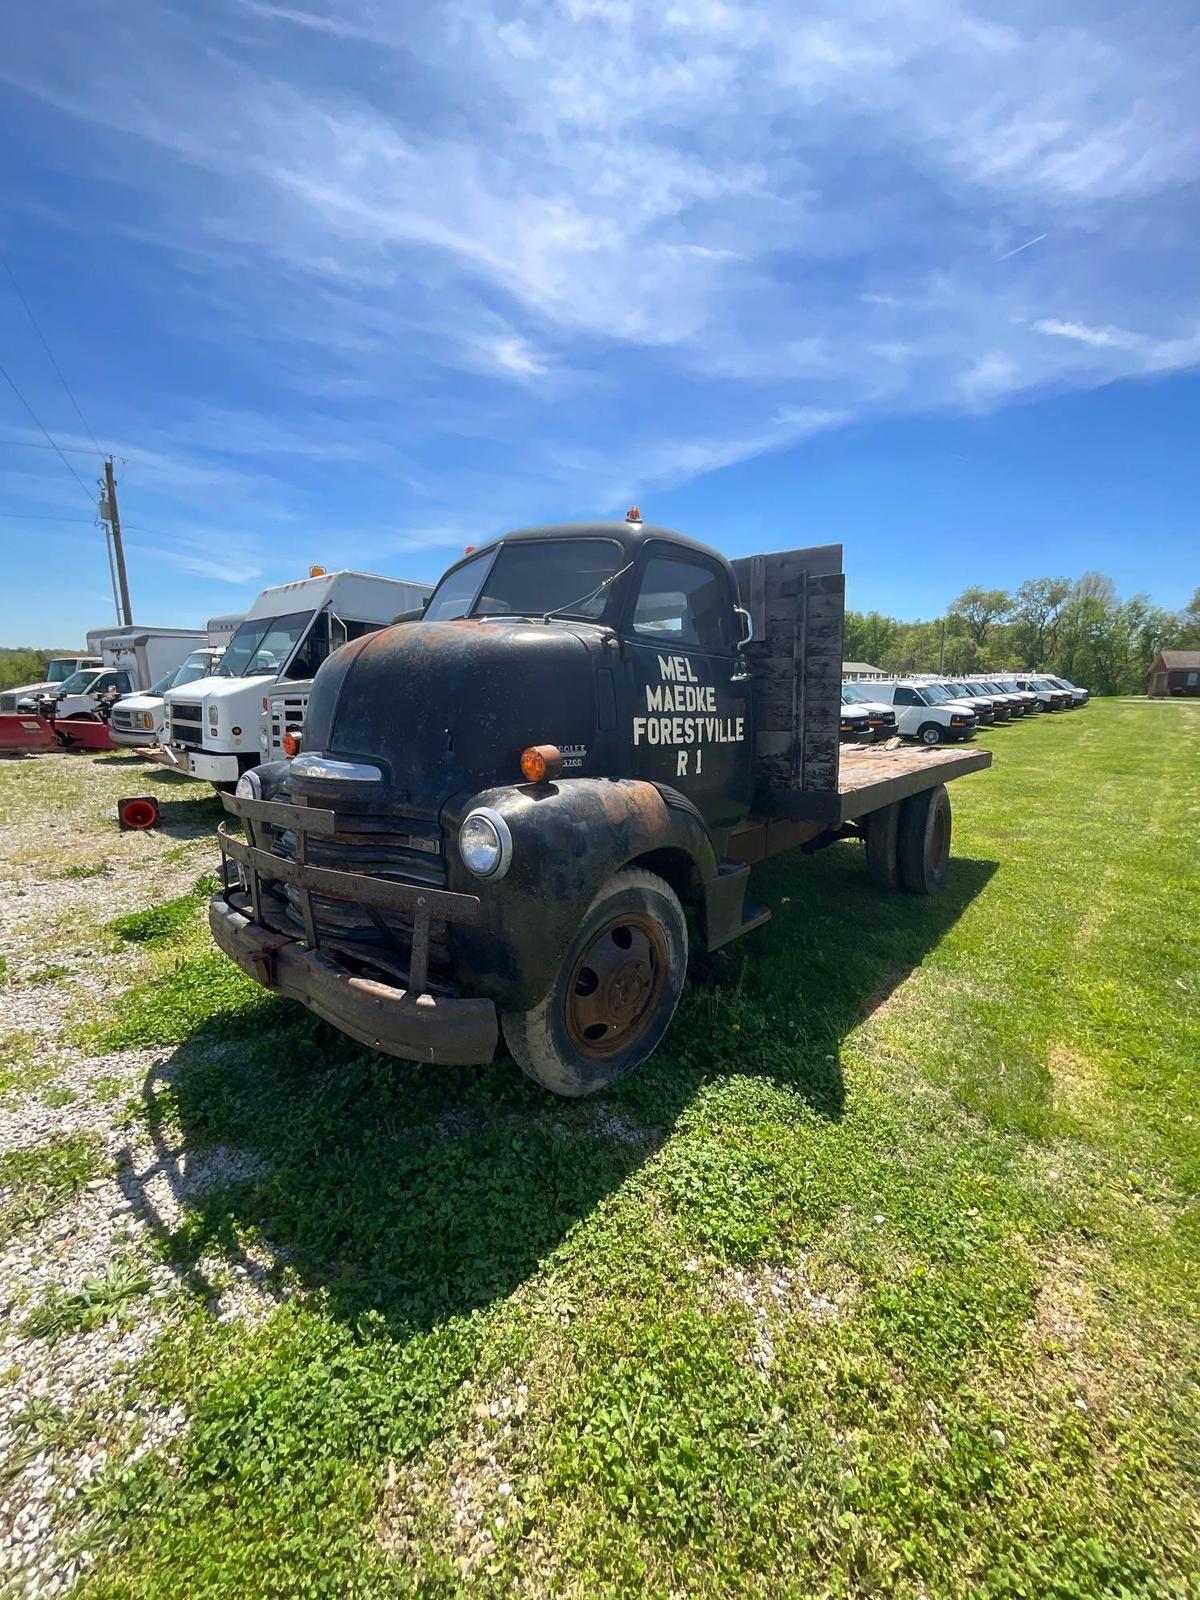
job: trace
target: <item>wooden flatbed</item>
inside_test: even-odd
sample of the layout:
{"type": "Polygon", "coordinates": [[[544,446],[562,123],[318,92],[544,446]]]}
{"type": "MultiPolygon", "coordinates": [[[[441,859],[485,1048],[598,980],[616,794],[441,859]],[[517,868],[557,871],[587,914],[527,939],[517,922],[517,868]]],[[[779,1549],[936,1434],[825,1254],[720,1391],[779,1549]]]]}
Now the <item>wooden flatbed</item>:
{"type": "Polygon", "coordinates": [[[851,821],[934,785],[989,767],[992,760],[992,751],[964,744],[953,748],[935,747],[913,744],[893,747],[889,745],[843,746],[840,752],[838,787],[840,802],[840,822],[851,821]]]}
{"type": "Polygon", "coordinates": [[[889,741],[886,745],[866,746],[842,745],[838,752],[838,785],[835,796],[826,796],[819,810],[808,815],[781,815],[753,818],[736,828],[726,839],[722,854],[751,866],[779,853],[836,836],[839,829],[920,793],[991,765],[991,750],[969,746],[930,748],[920,744],[895,744],[889,741]]]}

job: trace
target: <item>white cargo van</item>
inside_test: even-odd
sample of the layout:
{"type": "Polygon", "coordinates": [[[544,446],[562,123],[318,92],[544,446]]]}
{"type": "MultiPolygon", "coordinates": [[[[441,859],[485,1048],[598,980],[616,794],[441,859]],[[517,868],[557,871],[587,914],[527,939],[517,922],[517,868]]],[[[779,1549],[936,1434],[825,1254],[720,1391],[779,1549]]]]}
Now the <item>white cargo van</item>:
{"type": "Polygon", "coordinates": [[[875,698],[896,711],[897,731],[903,736],[917,739],[930,746],[953,740],[971,739],[978,726],[978,716],[969,701],[956,699],[939,683],[904,680],[884,680],[871,682],[871,693],[875,698]]]}
{"type": "Polygon", "coordinates": [[[431,586],[350,571],[322,573],[264,590],[251,606],[227,647],[216,672],[200,684],[167,690],[168,733],[159,756],[179,771],[221,787],[233,788],[242,772],[261,762],[260,723],[267,691],[275,681],[307,687],[325,657],[345,643],[390,624],[397,614],[415,609],[431,592],[431,586]]]}

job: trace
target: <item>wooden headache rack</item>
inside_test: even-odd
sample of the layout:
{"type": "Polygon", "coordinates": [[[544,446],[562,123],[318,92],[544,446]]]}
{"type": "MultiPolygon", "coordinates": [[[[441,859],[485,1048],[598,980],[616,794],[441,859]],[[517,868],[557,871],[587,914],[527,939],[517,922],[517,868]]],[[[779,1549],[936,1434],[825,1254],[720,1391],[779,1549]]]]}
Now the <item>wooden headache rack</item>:
{"type": "Polygon", "coordinates": [[[839,735],[843,647],[844,587],[841,546],[836,544],[741,558],[732,562],[742,601],[751,618],[754,638],[744,647],[755,707],[757,781],[754,807],[756,815],[833,823],[839,818],[839,735]]]}

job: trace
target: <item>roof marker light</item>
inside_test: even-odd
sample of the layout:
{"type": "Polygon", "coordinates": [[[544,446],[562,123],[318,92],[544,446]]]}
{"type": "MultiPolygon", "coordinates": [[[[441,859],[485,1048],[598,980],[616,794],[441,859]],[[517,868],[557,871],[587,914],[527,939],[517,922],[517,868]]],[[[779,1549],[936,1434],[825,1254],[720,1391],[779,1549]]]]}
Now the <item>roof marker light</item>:
{"type": "Polygon", "coordinates": [[[643,520],[638,506],[634,504],[627,513],[625,520],[630,523],[640,524],[643,520]]]}

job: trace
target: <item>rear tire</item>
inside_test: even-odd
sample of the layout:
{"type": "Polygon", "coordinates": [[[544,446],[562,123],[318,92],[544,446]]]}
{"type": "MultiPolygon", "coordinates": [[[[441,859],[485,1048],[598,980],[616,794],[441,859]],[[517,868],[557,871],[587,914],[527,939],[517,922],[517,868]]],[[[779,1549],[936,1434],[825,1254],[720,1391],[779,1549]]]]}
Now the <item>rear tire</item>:
{"type": "Polygon", "coordinates": [[[865,834],[867,865],[870,876],[883,888],[894,891],[900,887],[900,875],[898,850],[899,804],[893,803],[869,814],[865,819],[865,834]]]}
{"type": "Polygon", "coordinates": [[[502,1015],[501,1024],[507,1047],[523,1071],[550,1092],[569,1098],[594,1094],[623,1078],[652,1054],[670,1025],[684,987],[688,961],[688,927],[678,898],[663,880],[643,869],[625,868],[605,883],[591,904],[544,1001],[527,1011],[502,1015]]]}
{"type": "Polygon", "coordinates": [[[899,872],[903,887],[910,893],[928,895],[936,894],[944,884],[948,870],[951,840],[951,808],[945,785],[939,785],[912,796],[901,804],[898,830],[899,872]]]}
{"type": "Polygon", "coordinates": [[[927,746],[935,746],[943,741],[944,733],[941,725],[936,723],[926,723],[919,728],[918,736],[921,742],[927,746]]]}

